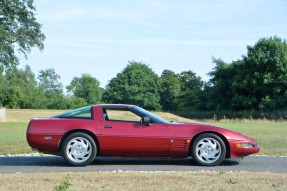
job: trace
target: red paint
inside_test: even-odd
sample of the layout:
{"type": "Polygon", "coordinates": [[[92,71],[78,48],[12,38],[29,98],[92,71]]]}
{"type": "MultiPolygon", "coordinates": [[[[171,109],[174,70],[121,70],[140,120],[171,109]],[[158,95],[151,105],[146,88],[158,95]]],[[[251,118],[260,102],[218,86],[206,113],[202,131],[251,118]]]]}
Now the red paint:
{"type": "Polygon", "coordinates": [[[98,155],[103,156],[147,157],[186,157],[190,155],[190,145],[195,137],[200,134],[205,132],[214,133],[225,139],[230,149],[230,157],[239,157],[248,155],[259,152],[259,148],[237,148],[236,143],[242,143],[257,144],[254,140],[235,132],[221,128],[197,123],[153,123],[149,126],[139,122],[105,121],[102,112],[102,108],[108,107],[119,108],[130,108],[130,105],[96,105],[92,107],[93,119],[76,119],[58,118],[36,119],[32,119],[29,124],[27,131],[27,141],[32,148],[45,152],[56,154],[61,154],[61,150],[60,146],[64,136],[73,131],[84,131],[96,137],[99,149],[98,155]],[[44,136],[51,136],[52,140],[46,140],[44,136]]]}

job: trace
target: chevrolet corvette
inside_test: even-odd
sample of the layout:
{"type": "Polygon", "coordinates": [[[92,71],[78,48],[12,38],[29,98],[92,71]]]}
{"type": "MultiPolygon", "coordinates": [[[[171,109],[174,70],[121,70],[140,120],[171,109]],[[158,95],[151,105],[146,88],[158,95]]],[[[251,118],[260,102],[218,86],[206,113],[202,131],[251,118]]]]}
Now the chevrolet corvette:
{"type": "Polygon", "coordinates": [[[122,104],[100,104],[72,110],[49,118],[38,119],[31,119],[27,129],[27,142],[33,149],[40,152],[63,156],[67,163],[73,166],[84,166],[90,164],[97,157],[161,157],[176,158],[191,157],[198,165],[211,166],[220,165],[226,158],[238,158],[259,152],[259,148],[255,140],[236,132],[222,128],[199,123],[193,123],[171,122],[161,118],[156,115],[137,106],[122,104]]]}

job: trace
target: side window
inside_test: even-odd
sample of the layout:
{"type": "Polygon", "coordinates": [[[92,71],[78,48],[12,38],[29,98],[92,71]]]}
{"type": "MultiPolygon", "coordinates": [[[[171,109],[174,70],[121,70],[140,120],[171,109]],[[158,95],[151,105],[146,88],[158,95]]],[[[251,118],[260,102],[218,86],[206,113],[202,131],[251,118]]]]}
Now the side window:
{"type": "Polygon", "coordinates": [[[129,110],[124,108],[103,108],[103,115],[105,120],[114,121],[119,121],[136,122],[140,122],[141,119],[142,118],[129,110]]]}
{"type": "Polygon", "coordinates": [[[54,118],[68,118],[85,119],[92,119],[92,107],[90,106],[86,107],[85,107],[69,111],[58,115],[53,117],[54,118]]]}

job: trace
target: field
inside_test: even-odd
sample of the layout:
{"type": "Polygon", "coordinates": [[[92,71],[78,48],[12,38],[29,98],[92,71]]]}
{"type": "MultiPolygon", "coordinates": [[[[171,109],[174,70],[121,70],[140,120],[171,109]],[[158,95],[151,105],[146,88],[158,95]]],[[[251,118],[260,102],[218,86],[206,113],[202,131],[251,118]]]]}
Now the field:
{"type": "Polygon", "coordinates": [[[65,111],[66,110],[42,110],[24,109],[7,109],[6,112],[6,121],[9,122],[30,122],[28,121],[32,118],[37,118],[50,117],[56,115],[65,111]]]}
{"type": "Polygon", "coordinates": [[[29,174],[16,174],[0,175],[0,191],[5,190],[16,191],[20,190],[24,191],[39,190],[46,191],[56,190],[61,186],[64,188],[69,188],[66,190],[83,190],[87,191],[91,190],[107,190],[142,191],[147,190],[152,191],[175,190],[230,190],[234,191],[239,190],[258,190],[262,191],[277,190],[285,190],[287,186],[287,174],[261,173],[234,172],[236,173],[227,172],[159,172],[98,172],[88,173],[51,173],[45,174],[41,173],[29,174]]]}
{"type": "MultiPolygon", "coordinates": [[[[266,190],[284,190],[287,186],[287,174],[236,172],[140,172],[93,172],[91,173],[56,173],[12,174],[0,174],[0,190],[82,190],[176,190],[266,190]]],[[[222,121],[218,122],[212,121],[207,121],[206,123],[231,129],[252,137],[258,142],[261,148],[260,155],[274,155],[276,156],[287,155],[287,151],[286,147],[287,143],[287,122],[257,121],[222,121]]],[[[55,115],[64,111],[55,110],[51,111],[39,110],[7,110],[7,122],[0,122],[0,155],[27,153],[31,153],[31,150],[26,142],[26,128],[30,119],[34,117],[46,117],[55,115]]],[[[193,120],[183,118],[167,113],[163,113],[157,112],[157,114],[169,120],[176,121],[180,121],[193,122],[193,120]]]]}
{"type": "MultiPolygon", "coordinates": [[[[259,154],[262,155],[287,156],[287,150],[285,146],[287,145],[287,122],[257,121],[222,121],[218,122],[212,121],[208,121],[204,123],[206,123],[230,129],[244,134],[249,136],[253,138],[257,141],[260,146],[261,150],[259,154]]],[[[26,130],[28,123],[31,118],[38,117],[47,117],[55,115],[64,111],[62,110],[7,110],[7,122],[0,122],[0,128],[1,132],[0,137],[0,155],[13,154],[20,154],[32,152],[26,141],[26,130]]],[[[195,122],[189,119],[183,118],[169,113],[159,112],[155,112],[162,117],[171,121],[176,121],[195,122]]]]}
{"type": "Polygon", "coordinates": [[[286,149],[287,141],[287,122],[280,122],[262,121],[258,120],[260,121],[237,121],[229,122],[231,121],[213,122],[207,122],[210,124],[222,127],[236,131],[248,136],[249,136],[256,140],[259,145],[261,149],[259,155],[266,155],[283,156],[287,156],[287,147],[286,149]]]}

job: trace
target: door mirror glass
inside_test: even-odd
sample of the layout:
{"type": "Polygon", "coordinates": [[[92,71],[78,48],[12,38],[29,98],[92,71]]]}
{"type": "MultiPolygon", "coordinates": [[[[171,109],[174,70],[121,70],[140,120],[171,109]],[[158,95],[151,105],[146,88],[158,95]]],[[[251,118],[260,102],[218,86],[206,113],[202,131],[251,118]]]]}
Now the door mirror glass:
{"type": "Polygon", "coordinates": [[[141,120],[143,124],[145,124],[147,126],[151,126],[150,122],[150,118],[146,116],[142,117],[142,120],[141,120]]]}

